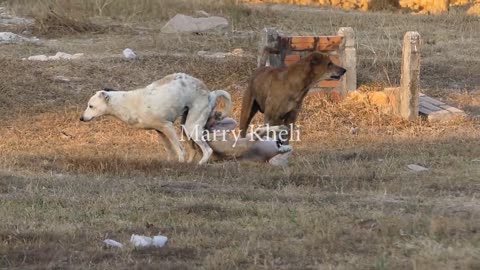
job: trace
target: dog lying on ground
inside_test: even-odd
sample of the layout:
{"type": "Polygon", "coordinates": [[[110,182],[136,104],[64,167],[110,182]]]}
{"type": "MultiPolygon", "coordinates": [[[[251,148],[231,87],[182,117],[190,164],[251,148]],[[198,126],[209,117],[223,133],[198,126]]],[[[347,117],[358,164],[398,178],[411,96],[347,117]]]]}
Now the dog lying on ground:
{"type": "Polygon", "coordinates": [[[228,117],[224,118],[217,113],[207,121],[206,130],[208,134],[205,134],[206,140],[209,145],[213,150],[213,159],[218,160],[243,160],[261,162],[268,162],[274,165],[286,165],[286,160],[293,149],[290,145],[282,145],[283,138],[288,134],[288,128],[284,126],[273,126],[261,127],[256,129],[244,138],[230,134],[237,126],[237,122],[233,119],[228,117]],[[285,158],[284,164],[276,164],[273,160],[280,156],[285,158]]]}
{"type": "Polygon", "coordinates": [[[185,162],[185,153],[173,126],[173,122],[180,116],[185,116],[183,130],[187,136],[199,146],[203,154],[199,164],[206,163],[212,154],[212,149],[201,137],[204,126],[215,108],[216,100],[220,96],[226,99],[226,106],[222,116],[230,114],[231,110],[231,98],[228,92],[220,90],[210,92],[204,83],[198,79],[182,73],[175,73],[167,76],[143,88],[131,91],[99,91],[89,99],[88,106],[79,120],[87,122],[101,115],[112,115],[126,123],[138,128],[156,130],[166,143],[168,149],[176,153],[179,162],[185,162]]]}
{"type": "Polygon", "coordinates": [[[258,111],[264,113],[265,117],[265,123],[272,125],[294,125],[301,107],[303,100],[311,86],[317,82],[323,80],[339,80],[346,70],[332,63],[328,55],[318,52],[314,52],[301,59],[296,63],[288,67],[278,68],[268,66],[257,69],[253,74],[250,79],[248,87],[243,96],[240,122],[241,136],[245,137],[250,122],[258,111]]]}

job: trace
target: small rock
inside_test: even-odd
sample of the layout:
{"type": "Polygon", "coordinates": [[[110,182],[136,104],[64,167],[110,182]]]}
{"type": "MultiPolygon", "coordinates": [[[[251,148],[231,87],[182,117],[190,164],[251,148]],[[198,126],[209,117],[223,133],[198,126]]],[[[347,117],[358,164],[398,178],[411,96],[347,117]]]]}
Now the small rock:
{"type": "Polygon", "coordinates": [[[123,244],[120,243],[114,240],[110,239],[107,239],[103,241],[106,245],[106,246],[110,247],[123,248],[123,244]]]}
{"type": "Polygon", "coordinates": [[[233,50],[231,54],[234,56],[243,56],[244,54],[244,50],[240,48],[237,48],[233,50]]]}
{"type": "Polygon", "coordinates": [[[76,60],[81,58],[85,56],[84,55],[83,53],[79,53],[72,55],[67,53],[61,52],[57,52],[54,56],[38,55],[28,57],[27,60],[34,61],[52,61],[63,60],[76,60]]]}
{"type": "Polygon", "coordinates": [[[226,18],[216,16],[197,18],[192,17],[181,14],[177,14],[169,21],[166,24],[161,30],[164,33],[181,33],[198,32],[202,32],[214,30],[222,30],[230,26],[226,18]]]}
{"type": "Polygon", "coordinates": [[[425,167],[415,164],[411,164],[407,166],[411,171],[415,172],[419,172],[428,171],[429,169],[425,167]]]}
{"type": "Polygon", "coordinates": [[[72,55],[67,53],[61,52],[57,52],[54,56],[50,56],[49,59],[50,60],[70,60],[72,59],[72,55]]]}
{"type": "Polygon", "coordinates": [[[45,55],[34,55],[36,56],[31,56],[27,58],[27,60],[34,61],[48,61],[49,59],[49,57],[45,55]]]}
{"type": "Polygon", "coordinates": [[[126,48],[123,52],[123,56],[127,59],[132,60],[137,59],[137,56],[133,50],[129,48],[126,48]]]}

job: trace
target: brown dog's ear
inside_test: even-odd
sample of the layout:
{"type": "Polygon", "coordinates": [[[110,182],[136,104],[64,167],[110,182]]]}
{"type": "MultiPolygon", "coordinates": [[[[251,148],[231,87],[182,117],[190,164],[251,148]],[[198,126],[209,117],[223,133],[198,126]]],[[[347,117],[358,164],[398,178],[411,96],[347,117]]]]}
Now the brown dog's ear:
{"type": "Polygon", "coordinates": [[[325,58],[323,54],[319,53],[313,53],[311,56],[310,63],[314,65],[322,64],[325,58]]]}

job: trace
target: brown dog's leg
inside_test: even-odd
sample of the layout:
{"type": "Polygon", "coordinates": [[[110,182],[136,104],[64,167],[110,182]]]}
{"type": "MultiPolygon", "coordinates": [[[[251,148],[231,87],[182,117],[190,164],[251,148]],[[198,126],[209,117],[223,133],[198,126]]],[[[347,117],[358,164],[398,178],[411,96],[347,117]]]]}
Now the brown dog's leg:
{"type": "Polygon", "coordinates": [[[285,125],[288,126],[289,130],[287,138],[287,140],[283,143],[288,145],[295,127],[295,123],[298,115],[298,111],[294,110],[296,111],[290,111],[286,116],[285,121],[285,125]]]}
{"type": "Polygon", "coordinates": [[[252,91],[251,86],[249,86],[244,93],[242,100],[242,105],[240,121],[240,128],[241,134],[240,132],[241,137],[245,137],[247,133],[249,124],[259,109],[258,104],[256,104],[255,100],[254,100],[252,91]]]}

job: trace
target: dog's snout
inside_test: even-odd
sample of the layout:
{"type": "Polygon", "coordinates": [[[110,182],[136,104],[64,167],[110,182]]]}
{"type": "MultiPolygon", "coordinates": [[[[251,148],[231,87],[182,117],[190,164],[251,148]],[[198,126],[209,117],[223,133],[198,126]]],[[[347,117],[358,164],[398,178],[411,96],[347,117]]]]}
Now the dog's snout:
{"type": "Polygon", "coordinates": [[[84,122],[84,117],[82,115],[80,118],[80,121],[84,122]]]}
{"type": "Polygon", "coordinates": [[[339,68],[338,75],[341,76],[345,74],[346,73],[346,69],[342,68],[339,68]]]}

